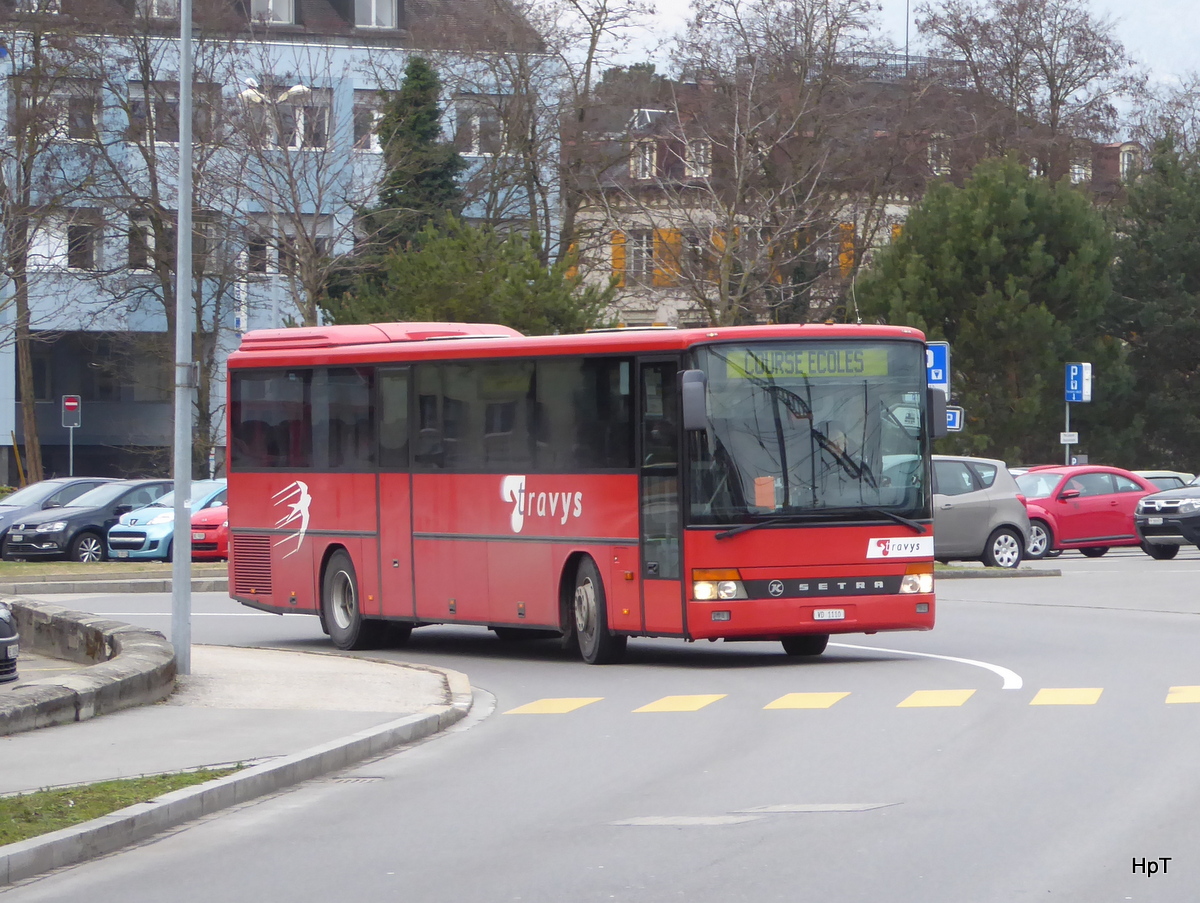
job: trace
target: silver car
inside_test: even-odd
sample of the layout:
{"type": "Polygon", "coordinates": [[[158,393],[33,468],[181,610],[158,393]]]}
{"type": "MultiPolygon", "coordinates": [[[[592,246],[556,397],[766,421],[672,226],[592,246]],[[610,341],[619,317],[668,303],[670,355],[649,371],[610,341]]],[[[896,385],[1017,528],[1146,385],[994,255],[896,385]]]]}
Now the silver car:
{"type": "Polygon", "coordinates": [[[985,566],[1015,568],[1021,563],[1029,534],[1029,521],[1024,501],[1014,480],[1003,461],[983,458],[935,455],[933,459],[934,544],[935,558],[941,561],[956,559],[982,560],[985,566]]]}

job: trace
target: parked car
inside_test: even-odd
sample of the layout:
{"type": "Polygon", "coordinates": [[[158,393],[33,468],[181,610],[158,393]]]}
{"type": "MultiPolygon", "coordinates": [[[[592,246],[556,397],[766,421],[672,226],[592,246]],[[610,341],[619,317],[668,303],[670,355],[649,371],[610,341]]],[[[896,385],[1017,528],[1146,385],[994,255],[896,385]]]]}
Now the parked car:
{"type": "MultiPolygon", "coordinates": [[[[121,516],[119,522],[107,533],[108,557],[120,559],[172,560],[174,521],[174,491],[165,494],[146,507],[129,512],[121,516]]],[[[194,512],[204,509],[216,499],[224,505],[226,493],[226,480],[199,480],[191,484],[190,510],[194,512]]]]}
{"type": "Polygon", "coordinates": [[[84,493],[112,480],[107,478],[91,477],[70,477],[43,480],[17,490],[0,500],[0,543],[12,524],[40,511],[65,506],[84,493]]]}
{"type": "Polygon", "coordinates": [[[1150,481],[1159,491],[1180,488],[1189,484],[1193,481],[1195,475],[1182,472],[1161,470],[1140,470],[1132,472],[1150,481]]]}
{"type": "Polygon", "coordinates": [[[18,679],[17,665],[19,652],[19,635],[10,607],[5,603],[0,601],[0,683],[12,682],[18,679]]]}
{"type": "Polygon", "coordinates": [[[1024,500],[1020,495],[1016,480],[1010,475],[1003,461],[982,458],[935,455],[933,459],[934,549],[937,560],[978,559],[992,567],[1015,568],[1020,564],[1029,537],[1029,521],[1024,500]]]}
{"type": "Polygon", "coordinates": [[[146,506],[171,489],[171,482],[164,480],[124,480],[105,483],[76,498],[68,505],[27,516],[12,526],[3,544],[3,559],[8,560],[63,558],[84,562],[101,561],[106,557],[106,535],[122,514],[146,506]]]}
{"type": "Polygon", "coordinates": [[[1162,491],[1143,497],[1139,502],[1135,514],[1135,525],[1144,551],[1156,560],[1170,560],[1176,556],[1181,545],[1188,544],[1200,546],[1200,476],[1197,481],[1183,487],[1162,491]]]}
{"type": "Polygon", "coordinates": [[[1039,560],[1054,550],[1078,549],[1087,557],[1102,557],[1111,547],[1137,545],[1140,541],[1134,523],[1134,512],[1140,498],[1158,491],[1145,477],[1118,468],[1095,465],[1037,467],[1017,477],[1017,484],[1026,499],[1030,522],[1030,534],[1025,556],[1039,560]]]}
{"type": "Polygon", "coordinates": [[[192,547],[194,560],[223,560],[228,558],[229,531],[228,520],[228,507],[223,493],[219,498],[209,503],[209,507],[194,513],[192,520],[192,547]]]}

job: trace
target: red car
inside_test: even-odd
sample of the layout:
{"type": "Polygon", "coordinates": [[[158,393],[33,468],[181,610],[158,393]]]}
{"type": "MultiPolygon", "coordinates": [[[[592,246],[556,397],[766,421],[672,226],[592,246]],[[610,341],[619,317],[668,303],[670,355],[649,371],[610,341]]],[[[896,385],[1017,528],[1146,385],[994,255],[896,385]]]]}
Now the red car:
{"type": "Polygon", "coordinates": [[[1135,527],[1134,514],[1138,501],[1144,496],[1159,490],[1148,480],[1128,471],[1113,467],[1087,466],[1043,466],[1034,468],[1017,477],[1017,484],[1026,501],[1030,522],[1030,532],[1026,552],[1026,558],[1041,559],[1054,550],[1078,549],[1087,557],[1101,557],[1110,547],[1139,545],[1140,540],[1135,527]]]}
{"type": "Polygon", "coordinates": [[[216,507],[209,507],[195,513],[192,518],[192,560],[222,560],[228,557],[229,528],[228,523],[228,506],[222,504],[216,507]]]}

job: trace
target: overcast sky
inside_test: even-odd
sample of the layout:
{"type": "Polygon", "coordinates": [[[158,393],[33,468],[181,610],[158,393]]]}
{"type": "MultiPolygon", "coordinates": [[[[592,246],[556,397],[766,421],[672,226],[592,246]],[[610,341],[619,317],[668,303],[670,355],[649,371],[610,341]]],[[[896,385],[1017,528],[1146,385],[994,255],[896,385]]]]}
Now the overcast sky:
{"type": "MultiPolygon", "coordinates": [[[[1118,36],[1132,55],[1150,68],[1156,80],[1170,81],[1190,70],[1200,70],[1200,2],[1196,0],[1092,0],[1092,8],[1099,15],[1107,15],[1116,20],[1118,36]]],[[[880,23],[900,48],[904,47],[906,0],[880,0],[882,7],[880,23]]],[[[687,16],[688,0],[656,0],[662,32],[670,32],[681,26],[687,16]]],[[[909,32],[913,52],[919,51],[919,40],[914,26],[909,32]]],[[[915,8],[921,0],[912,0],[910,8],[915,8]]]]}

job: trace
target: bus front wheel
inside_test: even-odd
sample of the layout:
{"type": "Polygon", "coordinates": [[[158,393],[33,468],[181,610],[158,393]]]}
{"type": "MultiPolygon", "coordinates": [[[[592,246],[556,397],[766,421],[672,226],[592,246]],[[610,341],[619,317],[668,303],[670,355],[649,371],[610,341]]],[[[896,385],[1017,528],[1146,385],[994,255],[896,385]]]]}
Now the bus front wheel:
{"type": "Polygon", "coordinates": [[[340,549],[330,557],[323,576],[321,601],[323,620],[333,643],[338,649],[349,650],[373,648],[380,643],[386,626],[383,622],[365,618],[361,612],[356,574],[353,563],[348,553],[340,549]]]}
{"type": "Polygon", "coordinates": [[[576,574],[573,602],[574,626],[580,652],[584,661],[590,664],[607,664],[619,662],[624,656],[628,637],[615,635],[609,631],[606,600],[603,582],[594,561],[586,556],[579,564],[576,574]]]}
{"type": "Polygon", "coordinates": [[[813,656],[822,654],[826,649],[830,636],[826,634],[808,634],[785,637],[781,640],[785,653],[789,656],[813,656]]]}

